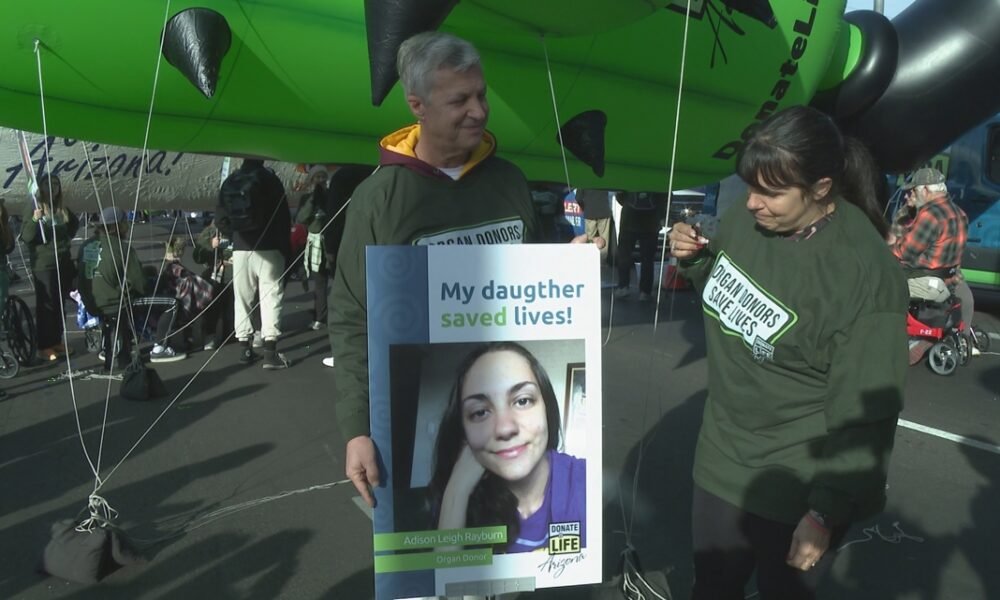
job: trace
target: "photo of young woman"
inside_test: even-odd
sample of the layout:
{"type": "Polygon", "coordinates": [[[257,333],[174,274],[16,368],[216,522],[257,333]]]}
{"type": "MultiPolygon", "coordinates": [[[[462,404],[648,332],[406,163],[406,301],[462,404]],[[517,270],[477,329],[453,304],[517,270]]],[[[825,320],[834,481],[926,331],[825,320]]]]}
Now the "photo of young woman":
{"type": "Polygon", "coordinates": [[[507,553],[547,550],[550,523],[579,523],[582,545],[586,545],[586,461],[559,451],[561,435],[559,404],[549,376],[534,355],[521,345],[513,342],[492,342],[476,346],[459,365],[454,385],[438,431],[430,489],[435,503],[438,529],[507,525],[507,553]]]}

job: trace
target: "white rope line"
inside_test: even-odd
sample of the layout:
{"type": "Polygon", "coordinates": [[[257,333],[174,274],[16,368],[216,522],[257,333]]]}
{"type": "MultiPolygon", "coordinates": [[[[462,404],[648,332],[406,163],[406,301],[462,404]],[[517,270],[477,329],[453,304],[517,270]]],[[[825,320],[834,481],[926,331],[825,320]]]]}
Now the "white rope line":
{"type": "Polygon", "coordinates": [[[131,537],[130,539],[135,542],[147,547],[169,540],[222,519],[233,514],[295,495],[330,489],[350,482],[349,478],[338,481],[315,485],[295,490],[284,491],[274,495],[260,498],[221,508],[199,515],[177,529],[173,531],[152,539],[146,539],[131,537]]]}
{"type": "MultiPolygon", "coordinates": [[[[135,341],[139,343],[139,334],[135,327],[135,322],[134,310],[132,306],[133,300],[130,289],[124,285],[127,263],[124,261],[126,254],[125,248],[120,235],[114,237],[119,249],[119,256],[123,257],[122,269],[119,275],[120,288],[124,294],[124,301],[121,297],[117,317],[120,322],[123,307],[128,314],[128,318],[127,323],[135,341]]],[[[106,145],[102,146],[105,160],[104,163],[109,186],[109,194],[111,198],[111,206],[117,214],[118,209],[113,190],[112,176],[110,170],[110,162],[106,145]]],[[[105,235],[108,235],[108,229],[106,223],[104,226],[105,235]]],[[[115,338],[117,341],[119,329],[116,326],[115,338]]],[[[115,364],[112,361],[112,370],[115,364]]]]}
{"type": "MultiPolygon", "coordinates": [[[[146,430],[103,479],[102,486],[111,476],[139,446],[156,425],[174,405],[222,349],[235,335],[236,327],[206,360],[202,366],[196,371],[182,388],[166,406],[146,430]]],[[[284,277],[288,274],[297,263],[297,259],[291,261],[283,273],[267,291],[260,290],[258,302],[251,307],[246,316],[239,324],[242,324],[251,317],[252,312],[261,304],[261,299],[274,291],[275,287],[283,284],[284,277]]],[[[322,234],[346,209],[350,203],[349,199],[328,221],[319,233],[322,234]]],[[[299,256],[304,256],[305,250],[299,256]]],[[[233,284],[231,280],[229,285],[233,284]]]]}
{"type": "MultiPolygon", "coordinates": [[[[112,379],[109,377],[106,389],[106,395],[100,435],[97,462],[97,468],[99,473],[103,455],[103,447],[110,404],[112,379]]],[[[93,170],[93,166],[89,150],[85,142],[83,146],[90,176],[99,210],[102,215],[100,222],[104,229],[104,234],[111,244],[107,225],[103,218],[103,207],[93,170]]],[[[126,288],[123,278],[124,274],[124,264],[122,271],[118,270],[117,262],[111,257],[120,291],[126,288]]],[[[116,330],[116,336],[112,344],[113,354],[118,341],[116,330]]],[[[114,362],[112,358],[109,376],[113,375],[114,362]]],[[[121,314],[121,297],[119,307],[119,318],[121,314]]],[[[103,327],[102,330],[102,347],[104,346],[103,341],[103,327]]],[[[109,189],[112,184],[109,178],[109,189]]],[[[120,237],[119,239],[119,247],[121,252],[120,237]]],[[[83,277],[82,273],[77,275],[83,277]]]]}
{"type": "MultiPolygon", "coordinates": [[[[677,98],[668,181],[666,216],[665,220],[669,221],[675,174],[681,110],[685,77],[686,61],[690,20],[690,14],[691,0],[687,0],[679,77],[677,98]]],[[[656,310],[654,314],[654,334],[657,330],[660,302],[661,300],[664,268],[663,268],[668,242],[668,234],[665,234],[664,243],[661,248],[660,272],[658,278],[656,310]]]]}
{"type": "Polygon", "coordinates": [[[561,123],[558,111],[557,101],[555,93],[554,84],[550,63],[546,40],[543,34],[541,38],[552,102],[560,148],[566,183],[568,190],[572,191],[565,148],[561,128],[561,123]]]}
{"type": "MultiPolygon", "coordinates": [[[[100,458],[96,467],[92,462],[83,439],[82,430],[79,423],[79,411],[75,397],[75,389],[73,385],[72,368],[68,353],[66,351],[66,361],[74,407],[74,411],[80,438],[95,478],[94,488],[88,502],[91,517],[85,523],[91,526],[100,518],[100,511],[105,508],[105,519],[111,516],[117,516],[104,499],[96,494],[102,488],[105,482],[100,478],[100,458]]],[[[163,29],[161,31],[161,38],[157,56],[152,95],[148,114],[140,167],[133,210],[134,215],[137,208],[143,174],[147,160],[148,141],[157,86],[163,45],[165,38],[166,25],[169,14],[170,0],[166,0],[163,29]]],[[[36,39],[35,50],[38,61],[40,92],[42,103],[43,126],[46,143],[46,164],[48,164],[47,128],[45,126],[44,97],[41,91],[41,61],[39,49],[39,43],[36,39]]],[[[110,351],[115,352],[120,333],[122,308],[126,294],[125,290],[126,286],[122,285],[123,292],[119,299],[118,317],[116,320],[114,340],[110,351]]],[[[134,228],[130,227],[128,248],[123,254],[122,274],[124,277],[132,249],[131,244],[134,228]]],[[[111,379],[108,379],[108,397],[106,401],[105,414],[110,396],[111,379]]],[[[101,443],[102,450],[105,428],[102,424],[101,443]]],[[[49,180],[50,192],[50,202],[52,201],[50,176],[49,180]]],[[[112,356],[111,364],[113,369],[114,361],[112,356]]],[[[107,235],[107,227],[105,223],[105,235],[107,235]]],[[[109,170],[109,186],[111,185],[110,174],[109,170]]],[[[130,324],[134,332],[134,323],[130,324]]],[[[62,299],[60,295],[60,304],[62,307],[62,299]]],[[[55,229],[53,225],[53,234],[55,229]]]]}
{"type": "MultiPolygon", "coordinates": [[[[164,342],[169,339],[185,330],[197,322],[200,317],[206,313],[233,283],[232,277],[229,282],[224,285],[223,288],[214,294],[212,300],[200,311],[186,323],[167,334],[164,338],[164,342]]],[[[290,210],[286,195],[282,201],[277,204],[262,231],[269,229],[279,210],[283,207],[290,210]]],[[[262,236],[258,236],[253,248],[248,252],[255,252],[262,240],[262,236]]],[[[298,258],[290,262],[293,265],[297,264],[298,258]]],[[[216,265],[217,263],[218,250],[216,247],[216,265]]],[[[298,256],[304,256],[304,252],[298,256]]],[[[216,229],[218,232],[218,227],[216,224],[216,229]]],[[[325,231],[325,227],[320,231],[325,231]]]]}
{"type": "MultiPolygon", "coordinates": [[[[160,42],[156,58],[152,90],[140,159],[140,165],[132,211],[133,221],[138,212],[138,206],[143,176],[148,166],[148,142],[154,108],[164,44],[165,44],[166,28],[169,17],[170,5],[170,0],[166,0],[164,16],[160,42]]],[[[127,267],[132,252],[135,227],[131,226],[129,230],[129,238],[126,252],[124,256],[123,266],[127,267]]],[[[116,341],[118,338],[118,328],[120,324],[120,319],[116,326],[116,341]]],[[[136,332],[136,343],[139,344],[138,332],[136,332]]]]}
{"type": "MultiPolygon", "coordinates": [[[[166,264],[166,248],[165,248],[155,282],[150,292],[150,296],[156,296],[158,291],[164,268],[166,264]]],[[[152,311],[152,306],[146,309],[146,314],[141,331],[146,331],[152,311]]],[[[179,216],[175,216],[168,239],[168,244],[173,238],[176,228],[178,222],[179,216]]],[[[176,316],[180,314],[180,307],[179,302],[175,305],[176,316]]],[[[150,219],[150,224],[151,244],[152,242],[152,228],[150,219]]],[[[169,311],[165,311],[157,318],[163,318],[163,315],[169,311]]],[[[166,342],[166,337],[164,340],[154,342],[157,343],[166,342]]]]}
{"type": "MultiPolygon", "coordinates": [[[[88,464],[95,479],[95,487],[100,480],[99,469],[92,459],[82,432],[74,382],[72,375],[72,366],[69,355],[68,339],[64,322],[62,336],[64,351],[64,356],[70,376],[68,377],[75,419],[80,441],[88,464]]],[[[62,295],[62,276],[60,266],[58,241],[56,235],[56,219],[55,204],[52,187],[52,177],[50,173],[47,179],[53,251],[55,258],[55,269],[58,289],[49,291],[58,297],[60,310],[60,317],[64,320],[65,310],[64,301],[62,295]]],[[[50,163],[43,79],[40,40],[34,39],[34,52],[37,66],[43,135],[45,167],[47,169],[50,163]]],[[[31,349],[33,353],[37,350],[31,349]]]]}
{"type": "MultiPolygon", "coordinates": [[[[567,192],[572,190],[568,168],[568,162],[561,127],[561,123],[558,111],[558,107],[550,61],[547,46],[546,38],[542,34],[541,39],[549,85],[549,89],[552,102],[555,123],[566,182],[567,192]]],[[[612,329],[614,310],[614,293],[612,293],[609,320],[608,333],[602,345],[606,346],[610,340],[612,329]]],[[[609,254],[611,254],[611,240],[604,240],[609,250],[609,254]]],[[[612,275],[614,278],[614,271],[616,264],[612,255],[612,275]]]]}
{"type": "MultiPolygon", "coordinates": [[[[679,134],[680,114],[683,95],[683,90],[690,18],[691,0],[687,0],[679,77],[677,99],[671,155],[668,178],[666,220],[669,220],[670,210],[677,153],[677,145],[679,134]]],[[[635,507],[638,494],[639,477],[645,449],[645,435],[639,441],[636,465],[633,477],[632,495],[630,512],[632,519],[625,526],[627,543],[631,543],[631,535],[635,520],[635,507]]],[[[658,318],[662,292],[663,262],[667,245],[666,240],[661,250],[660,275],[657,292],[657,300],[654,315],[653,334],[657,333],[658,318]]],[[[647,390],[643,408],[643,416],[644,422],[649,403],[650,392],[647,390]]],[[[650,355],[651,362],[653,357],[650,355]]]]}

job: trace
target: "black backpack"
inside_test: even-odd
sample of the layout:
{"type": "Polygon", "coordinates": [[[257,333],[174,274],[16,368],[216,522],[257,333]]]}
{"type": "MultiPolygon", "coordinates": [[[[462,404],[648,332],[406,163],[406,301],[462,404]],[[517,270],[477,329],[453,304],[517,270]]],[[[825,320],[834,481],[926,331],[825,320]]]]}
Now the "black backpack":
{"type": "Polygon", "coordinates": [[[267,172],[262,169],[238,169],[227,178],[220,189],[220,203],[227,215],[229,230],[238,232],[257,231],[264,228],[265,222],[260,216],[263,208],[269,204],[267,196],[267,186],[263,176],[267,172]]]}

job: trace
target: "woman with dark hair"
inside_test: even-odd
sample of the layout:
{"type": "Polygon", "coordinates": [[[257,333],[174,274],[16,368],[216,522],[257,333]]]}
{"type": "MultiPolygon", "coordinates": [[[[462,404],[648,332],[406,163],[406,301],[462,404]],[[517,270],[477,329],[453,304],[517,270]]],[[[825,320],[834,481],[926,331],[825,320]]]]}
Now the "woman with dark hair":
{"type": "Polygon", "coordinates": [[[670,232],[670,246],[683,271],[702,291],[709,367],[708,396],[695,457],[692,529],[695,555],[694,600],[740,600],[754,571],[762,599],[813,599],[821,576],[831,567],[835,548],[851,523],[878,513],[885,504],[885,483],[907,364],[906,318],[907,289],[903,274],[884,243],[885,224],[875,203],[876,170],[862,144],[843,136],[829,117],[808,107],[794,107],[772,115],[753,130],[738,156],[738,174],[750,187],[745,209],[734,205],[723,217],[717,232],[710,241],[692,227],[678,222],[670,232]]]}
{"type": "Polygon", "coordinates": [[[22,240],[28,245],[30,262],[35,284],[36,310],[35,319],[38,352],[42,360],[54,360],[67,351],[63,342],[64,320],[60,304],[60,297],[68,297],[69,291],[74,288],[75,270],[71,254],[71,242],[77,231],[79,224],[78,216],[64,207],[60,179],[56,176],[43,175],[37,179],[38,191],[37,208],[30,208],[23,221],[21,233],[22,240]]]}
{"type": "Polygon", "coordinates": [[[524,347],[512,342],[482,344],[472,351],[462,363],[438,433],[431,487],[438,509],[438,528],[445,529],[499,525],[507,525],[507,552],[526,552],[547,548],[549,523],[579,523],[582,545],[586,542],[585,461],[559,452],[560,419],[557,399],[548,375],[536,358],[524,347]]]}

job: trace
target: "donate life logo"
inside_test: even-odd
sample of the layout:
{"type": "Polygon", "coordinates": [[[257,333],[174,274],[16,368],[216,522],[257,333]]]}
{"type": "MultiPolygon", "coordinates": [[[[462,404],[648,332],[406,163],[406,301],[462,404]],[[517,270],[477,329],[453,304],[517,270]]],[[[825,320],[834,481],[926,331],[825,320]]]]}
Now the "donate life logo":
{"type": "Polygon", "coordinates": [[[720,253],[703,292],[704,311],[717,320],[724,332],[741,337],[753,351],[754,359],[760,362],[773,359],[773,346],[784,332],[791,328],[798,319],[797,315],[781,303],[744,273],[725,253],[720,253]]]}

